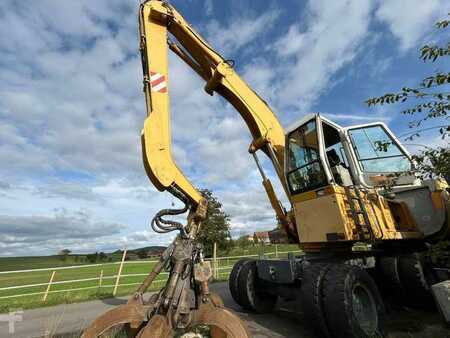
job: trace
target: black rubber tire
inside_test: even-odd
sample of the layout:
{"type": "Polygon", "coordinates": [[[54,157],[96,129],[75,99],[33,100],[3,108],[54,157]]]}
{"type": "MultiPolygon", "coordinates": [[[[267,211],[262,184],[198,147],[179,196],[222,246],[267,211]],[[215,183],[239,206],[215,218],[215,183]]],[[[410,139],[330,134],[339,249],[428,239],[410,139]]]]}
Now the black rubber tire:
{"type": "Polygon", "coordinates": [[[314,263],[305,267],[304,270],[301,287],[301,300],[303,307],[303,311],[306,322],[313,328],[318,336],[330,337],[329,331],[326,323],[323,302],[323,284],[324,278],[330,267],[330,264],[322,263],[314,263]]]}
{"type": "Polygon", "coordinates": [[[241,306],[245,306],[244,305],[242,301],[239,297],[239,295],[238,288],[239,290],[238,281],[238,277],[244,263],[249,260],[248,258],[244,258],[235,263],[230,274],[228,282],[230,292],[232,297],[237,304],[241,306]]]}
{"type": "Polygon", "coordinates": [[[343,264],[332,264],[331,269],[325,274],[323,285],[323,300],[325,313],[325,317],[329,330],[333,335],[333,337],[344,338],[361,338],[386,337],[385,324],[385,311],[383,302],[375,283],[369,274],[363,269],[356,266],[352,266],[343,264]],[[357,318],[357,305],[354,301],[354,290],[358,290],[366,295],[366,306],[364,306],[366,313],[370,311],[371,319],[366,322],[365,329],[357,318]]]}
{"type": "Polygon", "coordinates": [[[414,254],[403,255],[399,257],[399,271],[403,286],[405,290],[406,297],[405,297],[407,304],[411,306],[424,308],[428,309],[434,307],[434,302],[430,285],[434,283],[432,271],[427,271],[425,257],[419,253],[412,253],[414,254]]]}
{"type": "Polygon", "coordinates": [[[258,313],[267,313],[272,312],[275,307],[278,300],[278,296],[259,291],[258,290],[258,281],[256,261],[254,260],[249,260],[244,262],[238,274],[238,297],[242,302],[242,307],[248,310],[254,311],[258,313]]]}
{"type": "Polygon", "coordinates": [[[380,288],[388,294],[390,299],[394,300],[397,303],[402,303],[404,299],[404,290],[402,281],[400,276],[399,265],[399,256],[385,256],[379,258],[377,262],[377,268],[381,278],[380,279],[381,284],[380,288]]]}

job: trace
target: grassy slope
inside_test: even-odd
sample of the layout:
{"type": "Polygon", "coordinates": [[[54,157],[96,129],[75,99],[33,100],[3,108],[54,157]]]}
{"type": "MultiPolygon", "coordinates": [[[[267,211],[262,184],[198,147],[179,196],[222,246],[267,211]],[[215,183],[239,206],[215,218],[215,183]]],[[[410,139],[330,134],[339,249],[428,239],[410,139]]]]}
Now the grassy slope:
{"type": "MultiPolygon", "coordinates": [[[[51,268],[67,266],[93,264],[86,259],[86,255],[68,255],[66,259],[62,261],[61,256],[54,255],[52,256],[41,256],[19,257],[0,257],[0,271],[26,270],[30,269],[51,268]]],[[[108,262],[113,262],[120,261],[122,257],[122,252],[106,253],[107,258],[103,261],[108,262]]],[[[131,253],[135,254],[140,251],[159,251],[165,248],[161,246],[151,246],[127,251],[131,253]]]]}
{"type": "MultiPolygon", "coordinates": [[[[65,261],[61,260],[61,256],[43,256],[21,257],[0,257],[0,271],[26,270],[30,269],[51,268],[57,267],[68,266],[80,265],[93,264],[86,261],[82,262],[81,263],[80,259],[85,259],[85,256],[81,255],[76,256],[74,255],[69,255],[65,261]]],[[[111,257],[112,261],[117,261],[121,259],[121,254],[109,254],[107,258],[111,257]]]]}

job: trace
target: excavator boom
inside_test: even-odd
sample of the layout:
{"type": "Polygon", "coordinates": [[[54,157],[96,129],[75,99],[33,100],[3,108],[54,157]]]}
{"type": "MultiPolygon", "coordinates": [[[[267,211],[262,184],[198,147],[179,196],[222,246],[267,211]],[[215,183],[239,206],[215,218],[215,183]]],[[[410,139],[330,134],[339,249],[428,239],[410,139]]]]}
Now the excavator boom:
{"type": "MultiPolygon", "coordinates": [[[[145,169],[152,183],[161,191],[175,189],[183,193],[194,208],[203,198],[198,191],[184,175],[174,161],[171,150],[170,113],[169,98],[168,47],[184,61],[202,78],[206,81],[205,91],[212,96],[215,91],[233,105],[246,123],[254,140],[248,149],[252,154],[261,149],[269,156],[284,187],[284,177],[283,170],[285,143],[284,131],[279,121],[266,102],[259,97],[234,70],[232,62],[226,60],[215,51],[185,20],[169,3],[157,0],[151,0],[143,3],[140,8],[139,21],[140,25],[140,47],[144,77],[144,89],[148,116],[145,121],[142,133],[143,157],[145,169]],[[171,41],[173,37],[177,42],[171,41]]],[[[269,197],[279,217],[283,217],[282,210],[277,199],[273,195],[269,197]]],[[[271,186],[266,191],[273,194],[271,186]]],[[[266,182],[265,187],[271,184],[266,182]]]]}

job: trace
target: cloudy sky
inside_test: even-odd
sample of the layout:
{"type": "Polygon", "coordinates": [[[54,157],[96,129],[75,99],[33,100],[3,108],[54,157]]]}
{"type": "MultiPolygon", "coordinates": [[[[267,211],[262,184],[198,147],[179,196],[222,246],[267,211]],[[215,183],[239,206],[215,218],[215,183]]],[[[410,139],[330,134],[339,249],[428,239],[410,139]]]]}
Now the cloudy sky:
{"type": "MultiPolygon", "coordinates": [[[[138,4],[136,0],[61,1],[57,0],[1,0],[0,5],[0,222],[0,256],[53,254],[63,248],[78,252],[104,251],[168,243],[173,235],[155,235],[147,224],[156,211],[171,204],[173,200],[168,193],[159,193],[152,187],[143,170],[139,136],[145,116],[136,19],[138,4]]],[[[401,0],[377,1],[257,1],[243,0],[220,1],[171,1],[186,18],[225,58],[235,60],[237,70],[270,104],[285,127],[308,112],[321,112],[342,125],[357,124],[378,120],[387,122],[398,135],[408,131],[398,114],[399,106],[368,109],[364,103],[367,98],[395,90],[405,84],[413,86],[433,70],[439,70],[440,64],[430,66],[419,61],[417,50],[422,43],[439,39],[432,23],[449,12],[441,0],[409,0],[407,9],[401,0]]],[[[169,86],[171,96],[174,154],[179,165],[197,186],[211,188],[223,203],[225,211],[232,216],[233,235],[274,227],[274,217],[260,183],[260,178],[247,152],[250,136],[239,116],[224,100],[204,94],[203,84],[190,69],[171,54],[169,86]]],[[[425,136],[427,144],[433,140],[433,136],[425,136]]]]}

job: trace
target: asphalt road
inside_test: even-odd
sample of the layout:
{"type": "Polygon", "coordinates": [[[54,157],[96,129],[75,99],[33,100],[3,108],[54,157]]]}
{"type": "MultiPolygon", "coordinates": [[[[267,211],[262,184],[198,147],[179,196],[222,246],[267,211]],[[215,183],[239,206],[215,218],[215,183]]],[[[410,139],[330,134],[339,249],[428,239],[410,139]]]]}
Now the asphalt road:
{"type": "MultiPolygon", "coordinates": [[[[127,297],[120,297],[122,298],[99,300],[73,304],[66,304],[50,307],[28,310],[24,311],[22,321],[15,323],[15,332],[12,336],[8,332],[8,324],[5,322],[0,322],[0,337],[30,338],[35,337],[52,336],[75,337],[79,335],[83,328],[87,325],[100,314],[116,306],[126,302],[127,297]]],[[[232,299],[229,293],[227,283],[216,283],[211,285],[211,290],[221,295],[227,307],[235,311],[242,319],[246,321],[255,338],[304,337],[314,337],[307,333],[294,314],[281,306],[274,314],[260,315],[252,314],[244,312],[232,299]]]]}
{"type": "MultiPolygon", "coordinates": [[[[16,337],[20,338],[43,337],[79,337],[81,330],[100,314],[116,306],[126,302],[127,297],[99,300],[82,303],[61,305],[24,311],[22,321],[15,323],[15,334],[8,334],[8,323],[0,321],[0,337],[16,337]]],[[[211,284],[211,290],[221,295],[227,307],[233,310],[246,322],[255,338],[314,338],[313,334],[305,325],[301,309],[294,303],[280,303],[277,310],[273,313],[260,315],[243,311],[232,299],[229,293],[227,283],[211,284]]],[[[390,312],[390,338],[412,337],[416,338],[435,337],[450,338],[450,330],[443,329],[437,314],[412,312],[408,310],[390,312]]]]}

